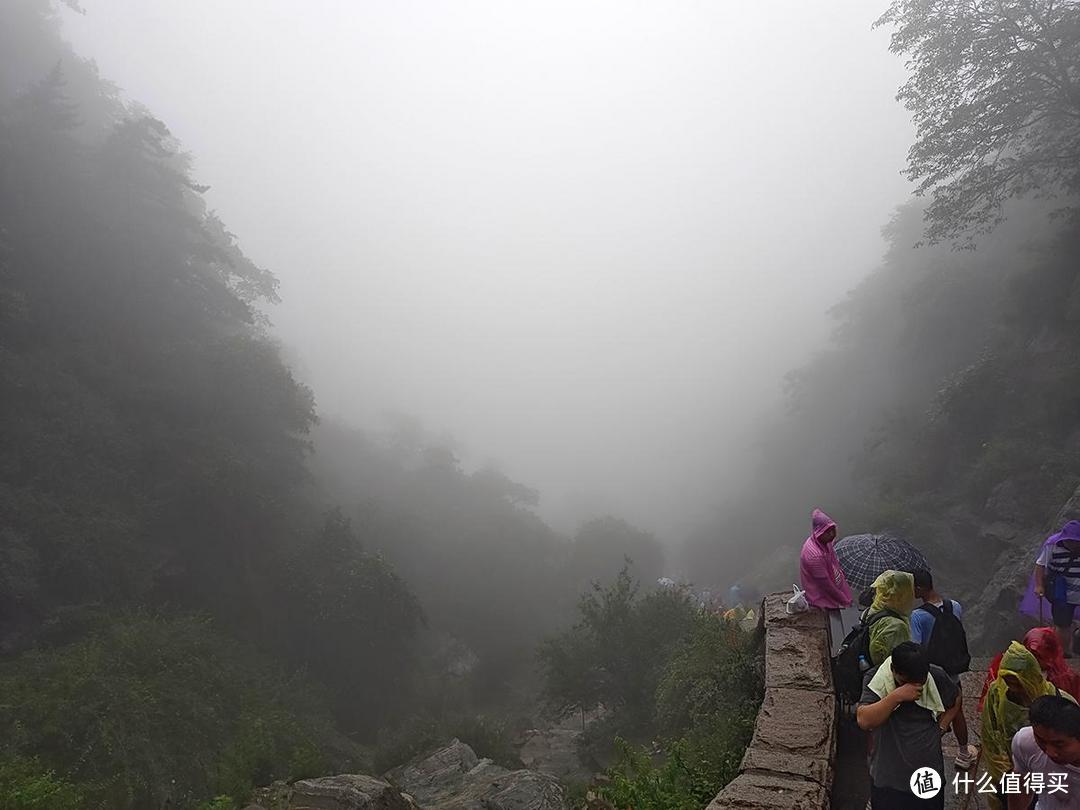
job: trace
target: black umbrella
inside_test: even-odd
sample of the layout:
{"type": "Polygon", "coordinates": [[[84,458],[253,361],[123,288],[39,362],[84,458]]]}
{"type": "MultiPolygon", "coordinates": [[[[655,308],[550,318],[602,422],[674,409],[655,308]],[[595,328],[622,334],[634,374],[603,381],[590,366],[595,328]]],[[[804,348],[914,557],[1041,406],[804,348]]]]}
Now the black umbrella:
{"type": "Polygon", "coordinates": [[[880,574],[887,570],[894,570],[912,572],[919,570],[930,570],[929,564],[921,552],[905,540],[896,536],[883,534],[863,534],[846,537],[836,542],[835,549],[849,586],[858,592],[869,587],[880,574]]]}

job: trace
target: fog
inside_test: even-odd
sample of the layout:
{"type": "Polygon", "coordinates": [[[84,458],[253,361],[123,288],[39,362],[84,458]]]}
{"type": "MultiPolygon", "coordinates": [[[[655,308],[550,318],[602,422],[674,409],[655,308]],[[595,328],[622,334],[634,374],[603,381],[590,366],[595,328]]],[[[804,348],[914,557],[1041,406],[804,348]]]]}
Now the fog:
{"type": "Polygon", "coordinates": [[[364,426],[379,426],[390,411],[414,414],[433,430],[454,435],[468,467],[494,460],[509,476],[540,489],[543,516],[565,530],[594,513],[610,510],[671,539],[689,529],[738,475],[753,450],[755,418],[778,403],[783,373],[806,360],[830,332],[826,310],[876,264],[884,248],[878,230],[911,189],[899,173],[913,135],[907,114],[893,98],[905,69],[871,25],[880,7],[857,0],[820,4],[488,2],[351,2],[84,0],[85,15],[65,11],[65,30],[78,52],[95,59],[102,74],[161,117],[195,157],[195,176],[248,255],[278,275],[282,302],[269,315],[295,369],[315,391],[320,413],[364,426]]]}

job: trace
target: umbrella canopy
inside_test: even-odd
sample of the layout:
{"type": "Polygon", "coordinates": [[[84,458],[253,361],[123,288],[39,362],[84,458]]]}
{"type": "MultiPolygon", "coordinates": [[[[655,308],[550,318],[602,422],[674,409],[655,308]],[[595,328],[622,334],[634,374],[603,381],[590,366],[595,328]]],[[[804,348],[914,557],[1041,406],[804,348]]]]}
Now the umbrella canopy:
{"type": "Polygon", "coordinates": [[[883,571],[890,570],[913,572],[920,569],[929,571],[930,567],[923,555],[907,541],[891,535],[877,534],[863,534],[846,537],[836,542],[835,549],[849,586],[856,591],[868,588],[883,571]]]}

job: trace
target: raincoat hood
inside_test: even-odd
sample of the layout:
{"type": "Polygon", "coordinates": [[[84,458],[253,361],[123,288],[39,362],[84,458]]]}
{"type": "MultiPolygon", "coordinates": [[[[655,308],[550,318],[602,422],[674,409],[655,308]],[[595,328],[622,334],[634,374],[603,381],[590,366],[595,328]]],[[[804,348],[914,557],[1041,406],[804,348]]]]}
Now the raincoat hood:
{"type": "MultiPolygon", "coordinates": [[[[1010,745],[1013,735],[1028,722],[1027,709],[1009,700],[1006,676],[1014,676],[1019,682],[1029,702],[1042,695],[1052,695],[1056,693],[1055,687],[1047,681],[1036,657],[1021,642],[1013,641],[1002,655],[997,676],[988,689],[983,706],[981,739],[988,772],[993,780],[999,779],[1001,775],[1012,768],[1010,745]]],[[[1063,692],[1062,697],[1072,697],[1063,692]]]]}
{"type": "Polygon", "coordinates": [[[1058,534],[1058,542],[1065,540],[1071,540],[1080,541],[1080,520],[1073,520],[1066,523],[1058,534]]]}
{"type": "Polygon", "coordinates": [[[1033,654],[1043,671],[1048,672],[1056,666],[1059,660],[1064,661],[1063,649],[1056,632],[1051,627],[1035,627],[1026,633],[1023,640],[1023,646],[1033,654]]]}
{"type": "Polygon", "coordinates": [[[914,606],[915,597],[913,574],[906,572],[887,570],[878,576],[873,585],[875,594],[870,611],[875,612],[885,609],[890,609],[905,617],[909,616],[914,606]]]}
{"type": "Polygon", "coordinates": [[[1042,668],[1038,660],[1032,652],[1019,642],[1012,641],[1002,657],[998,672],[998,678],[1003,681],[1006,675],[1011,675],[1017,678],[1029,700],[1033,700],[1038,697],[1047,694],[1054,694],[1054,688],[1046,679],[1042,668]]]}
{"type": "MultiPolygon", "coordinates": [[[[1063,649],[1055,631],[1049,627],[1035,627],[1026,633],[1022,643],[1034,656],[1049,682],[1069,696],[1075,698],[1080,694],[1080,674],[1071,669],[1064,657],[1063,649]]],[[[979,712],[983,711],[986,696],[991,686],[997,679],[1005,653],[1000,653],[991,663],[982,690],[979,703],[979,712]]]]}
{"type": "MultiPolygon", "coordinates": [[[[821,537],[831,528],[836,529],[836,523],[825,513],[819,509],[814,509],[812,515],[812,536],[815,541],[822,543],[821,537]]],[[[1079,528],[1080,522],[1077,522],[1079,528]]]]}

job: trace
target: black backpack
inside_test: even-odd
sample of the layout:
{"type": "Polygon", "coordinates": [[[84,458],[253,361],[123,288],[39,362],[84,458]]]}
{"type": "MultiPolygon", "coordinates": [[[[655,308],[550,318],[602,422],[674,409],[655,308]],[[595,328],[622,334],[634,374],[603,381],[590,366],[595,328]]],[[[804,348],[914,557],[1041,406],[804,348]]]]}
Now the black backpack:
{"type": "Polygon", "coordinates": [[[969,652],[965,629],[959,618],[954,615],[952,600],[944,599],[942,608],[929,604],[924,604],[916,609],[925,611],[936,617],[929,640],[924,643],[930,662],[939,666],[949,674],[955,676],[968,671],[971,659],[969,652]]]}
{"type": "Polygon", "coordinates": [[[865,660],[868,668],[872,666],[869,649],[871,627],[879,620],[889,616],[900,619],[904,618],[898,613],[886,608],[869,616],[869,611],[863,613],[859,623],[851,629],[841,644],[835,660],[834,673],[834,683],[838,695],[849,703],[857,703],[862,695],[865,671],[860,660],[865,660]]]}

